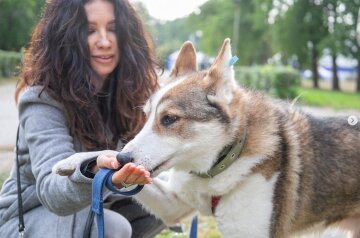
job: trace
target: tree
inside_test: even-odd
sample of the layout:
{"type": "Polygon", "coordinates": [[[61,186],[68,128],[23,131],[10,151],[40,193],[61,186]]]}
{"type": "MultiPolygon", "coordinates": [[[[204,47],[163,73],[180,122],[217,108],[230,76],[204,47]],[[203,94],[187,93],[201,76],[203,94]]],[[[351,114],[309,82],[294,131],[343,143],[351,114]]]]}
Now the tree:
{"type": "Polygon", "coordinates": [[[45,0],[25,0],[21,1],[7,0],[1,0],[0,3],[0,49],[18,51],[27,44],[30,38],[32,30],[40,16],[41,9],[45,2],[45,0]]]}
{"type": "Polygon", "coordinates": [[[172,21],[164,22],[158,21],[154,21],[154,26],[153,24],[154,30],[153,35],[157,48],[157,52],[160,58],[165,61],[168,56],[175,51],[179,50],[180,46],[184,43],[184,41],[188,40],[192,30],[191,28],[186,27],[186,23],[187,19],[182,17],[181,19],[177,19],[172,21]]]}
{"type": "Polygon", "coordinates": [[[306,66],[310,64],[313,76],[313,88],[319,88],[318,82],[319,78],[318,70],[318,60],[321,49],[320,43],[328,34],[327,28],[323,17],[321,1],[309,0],[297,0],[291,5],[287,4],[288,1],[284,1],[285,7],[282,5],[278,5],[278,9],[288,9],[285,11],[278,10],[279,13],[275,20],[274,27],[274,31],[273,31],[276,44],[276,48],[282,51],[287,55],[297,55],[299,61],[302,67],[306,66]]]}
{"type": "Polygon", "coordinates": [[[346,6],[342,0],[324,0],[322,4],[323,4],[324,8],[324,16],[327,23],[328,32],[329,36],[323,40],[324,48],[330,49],[332,60],[332,73],[333,77],[332,84],[332,89],[337,91],[340,90],[339,83],[339,79],[337,71],[337,64],[336,60],[339,53],[346,53],[346,42],[349,37],[349,32],[347,19],[346,6]]]}
{"type": "Polygon", "coordinates": [[[224,0],[210,0],[200,7],[201,14],[191,14],[187,21],[187,27],[195,31],[199,28],[203,33],[200,43],[202,50],[211,55],[215,55],[219,48],[225,37],[233,38],[233,52],[237,52],[240,64],[245,64],[249,65],[253,64],[266,63],[271,54],[271,40],[268,33],[269,28],[267,22],[267,1],[256,0],[252,1],[224,0]]]}
{"type": "Polygon", "coordinates": [[[347,20],[344,22],[347,32],[347,38],[344,42],[345,50],[345,54],[357,60],[358,64],[357,63],[357,68],[356,91],[360,94],[360,40],[357,40],[357,36],[360,37],[360,23],[360,0],[348,0],[343,2],[345,6],[345,11],[344,15],[345,15],[347,20]],[[359,30],[357,31],[357,26],[359,30]]]}

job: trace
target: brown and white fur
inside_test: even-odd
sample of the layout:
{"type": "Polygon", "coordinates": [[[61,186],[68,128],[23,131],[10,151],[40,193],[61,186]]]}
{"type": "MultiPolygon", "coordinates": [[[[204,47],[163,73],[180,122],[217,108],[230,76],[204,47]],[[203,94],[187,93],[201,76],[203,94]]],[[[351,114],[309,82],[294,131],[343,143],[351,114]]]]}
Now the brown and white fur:
{"type": "Polygon", "coordinates": [[[176,223],[186,216],[197,210],[203,215],[214,215],[223,237],[286,238],[312,230],[319,230],[331,225],[342,225],[354,231],[354,237],[360,238],[360,124],[352,126],[347,123],[347,118],[317,118],[273,102],[257,92],[239,87],[235,81],[233,68],[229,63],[232,56],[230,44],[230,40],[226,39],[213,65],[206,71],[197,71],[195,50],[190,42],[184,43],[171,74],[163,87],[150,98],[144,108],[148,120],[140,133],[123,148],[122,152],[134,158],[134,163],[144,165],[154,177],[164,170],[171,169],[169,181],[154,178],[154,183],[146,186],[135,198],[147,209],[168,224],[176,223]],[[209,170],[224,147],[241,138],[243,133],[247,133],[244,147],[238,159],[223,172],[211,178],[201,178],[191,172],[205,172],[209,170]],[[211,210],[211,200],[212,196],[222,196],[214,214],[211,210]]]}
{"type": "Polygon", "coordinates": [[[233,66],[230,66],[231,52],[230,41],[226,39],[214,63],[209,70],[197,72],[196,67],[196,54],[191,42],[186,42],[182,47],[174,68],[165,86],[150,98],[144,108],[147,118],[147,122],[139,134],[123,148],[122,152],[132,156],[136,164],[142,164],[155,176],[162,171],[173,168],[168,182],[156,179],[153,185],[147,186],[136,198],[146,208],[169,224],[177,222],[195,210],[205,215],[211,215],[211,196],[222,196],[214,215],[219,224],[219,228],[224,237],[263,237],[284,238],[315,227],[320,228],[360,216],[360,125],[350,126],[345,118],[334,118],[318,119],[298,111],[274,104],[258,93],[241,88],[235,82],[233,66]],[[205,172],[209,170],[224,147],[241,137],[247,131],[245,146],[239,157],[228,169],[212,178],[201,178],[188,172],[205,172]]]}

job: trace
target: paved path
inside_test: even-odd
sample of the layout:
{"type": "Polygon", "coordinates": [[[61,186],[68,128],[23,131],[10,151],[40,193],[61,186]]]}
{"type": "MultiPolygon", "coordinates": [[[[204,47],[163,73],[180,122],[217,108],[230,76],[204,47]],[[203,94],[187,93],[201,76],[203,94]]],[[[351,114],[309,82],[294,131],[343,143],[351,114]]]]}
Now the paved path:
{"type": "MultiPolygon", "coordinates": [[[[0,131],[1,129],[0,138],[0,175],[8,172],[11,167],[14,160],[14,154],[13,149],[15,144],[16,136],[16,131],[18,123],[17,110],[14,100],[15,84],[16,83],[12,82],[7,83],[0,83],[0,131]]],[[[356,115],[360,120],[360,111],[349,110],[335,111],[331,109],[307,107],[303,107],[304,111],[320,116],[337,115],[356,115]]],[[[305,236],[301,238],[313,238],[317,237],[324,238],[346,238],[346,235],[339,231],[329,230],[319,236],[305,236]]]]}
{"type": "Polygon", "coordinates": [[[16,130],[18,123],[17,109],[14,98],[15,88],[15,82],[7,82],[0,84],[0,126],[1,130],[0,137],[0,148],[4,150],[4,147],[8,147],[13,145],[15,141],[16,137],[16,130]]]}
{"type": "Polygon", "coordinates": [[[16,133],[18,122],[17,109],[14,98],[15,88],[15,82],[2,82],[0,85],[0,174],[7,172],[11,166],[13,162],[14,156],[14,148],[16,137],[16,133]]]}

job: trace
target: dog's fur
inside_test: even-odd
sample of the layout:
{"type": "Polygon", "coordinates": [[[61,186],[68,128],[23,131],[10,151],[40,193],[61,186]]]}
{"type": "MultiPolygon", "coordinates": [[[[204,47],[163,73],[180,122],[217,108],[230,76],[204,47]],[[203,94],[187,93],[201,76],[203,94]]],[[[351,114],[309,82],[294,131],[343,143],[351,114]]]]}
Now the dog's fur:
{"type": "Polygon", "coordinates": [[[321,229],[331,225],[342,224],[355,231],[354,236],[359,236],[360,231],[360,124],[352,126],[347,123],[347,118],[316,118],[294,109],[285,107],[269,100],[260,93],[239,87],[235,82],[233,68],[229,63],[232,56],[229,38],[226,39],[213,65],[207,71],[197,71],[195,50],[190,42],[184,43],[174,67],[165,85],[149,99],[144,108],[148,120],[138,135],[123,148],[122,152],[133,157],[135,163],[143,165],[154,177],[162,171],[172,168],[168,182],[155,178],[153,184],[147,185],[135,198],[147,209],[168,224],[176,223],[196,210],[205,215],[213,215],[211,209],[211,197],[222,196],[214,214],[223,237],[284,238],[313,229],[321,229]],[[246,133],[245,145],[238,159],[223,172],[211,178],[202,178],[190,172],[203,173],[209,170],[216,161],[219,153],[228,145],[233,143],[242,137],[246,133]]]}
{"type": "Polygon", "coordinates": [[[211,215],[211,196],[222,196],[214,214],[223,237],[262,237],[285,238],[316,226],[323,227],[360,216],[360,125],[351,126],[347,122],[347,118],[315,118],[296,110],[288,109],[266,100],[261,94],[241,88],[235,83],[233,67],[229,64],[231,57],[230,41],[226,39],[213,65],[206,71],[196,71],[196,54],[191,42],[186,42],[182,47],[174,68],[165,86],[150,98],[144,108],[147,118],[147,122],[139,134],[125,146],[122,152],[132,156],[136,164],[142,164],[155,176],[162,171],[173,168],[168,183],[155,178],[154,185],[148,185],[136,198],[149,210],[168,224],[175,223],[196,209],[206,215],[211,215]],[[228,169],[212,178],[202,178],[188,172],[205,172],[209,170],[224,147],[239,139],[247,131],[245,146],[239,157],[228,169]]]}

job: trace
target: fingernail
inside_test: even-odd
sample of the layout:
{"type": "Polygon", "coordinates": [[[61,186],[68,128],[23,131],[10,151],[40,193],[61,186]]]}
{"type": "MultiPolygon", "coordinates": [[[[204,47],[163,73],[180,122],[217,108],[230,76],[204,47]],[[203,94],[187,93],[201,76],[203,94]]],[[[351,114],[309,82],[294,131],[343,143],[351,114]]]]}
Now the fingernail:
{"type": "Polygon", "coordinates": [[[117,166],[115,162],[113,161],[112,160],[111,164],[114,169],[117,169],[117,166]]]}

